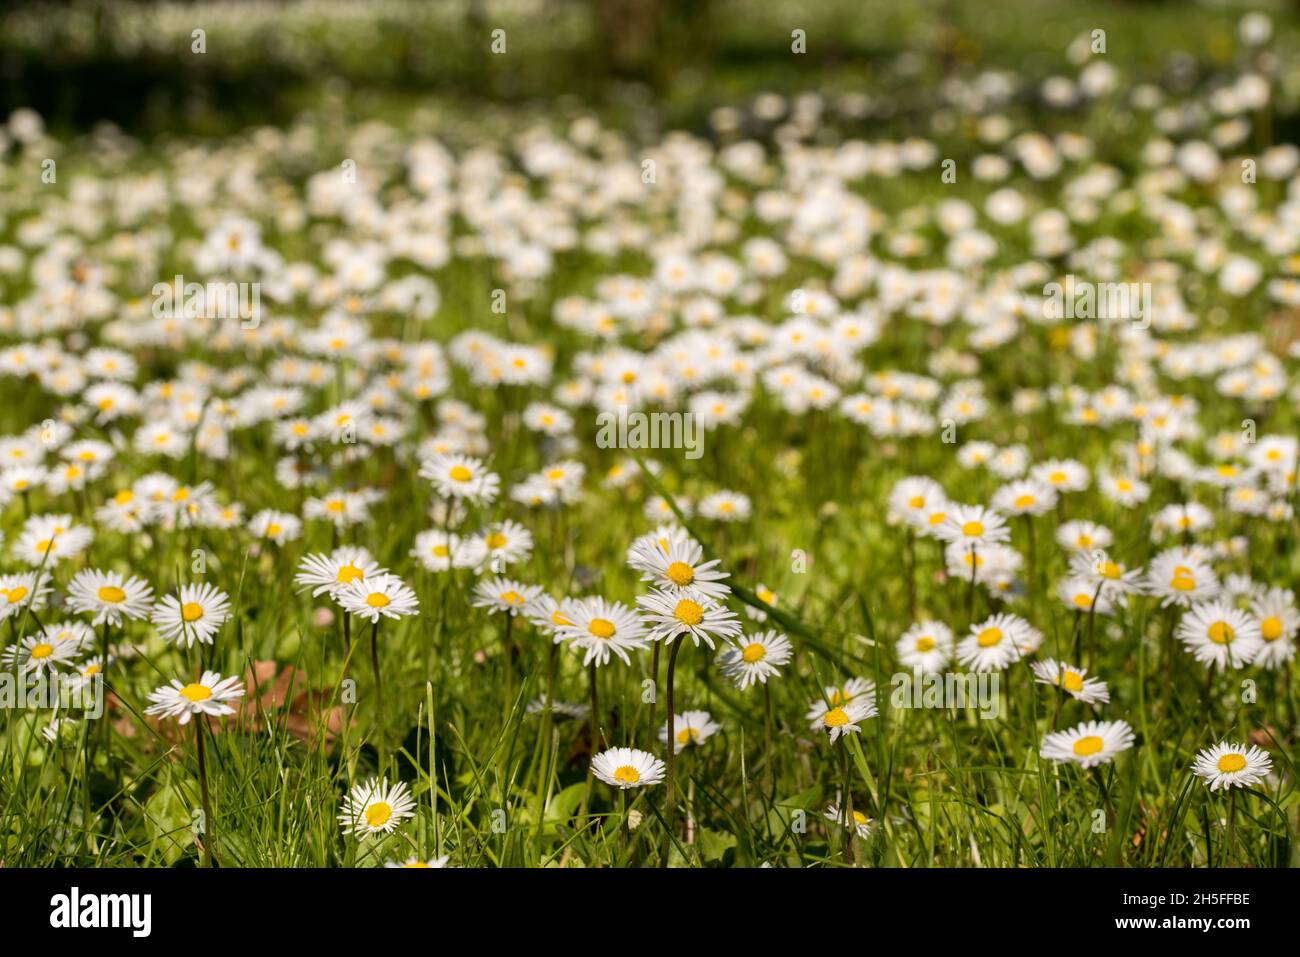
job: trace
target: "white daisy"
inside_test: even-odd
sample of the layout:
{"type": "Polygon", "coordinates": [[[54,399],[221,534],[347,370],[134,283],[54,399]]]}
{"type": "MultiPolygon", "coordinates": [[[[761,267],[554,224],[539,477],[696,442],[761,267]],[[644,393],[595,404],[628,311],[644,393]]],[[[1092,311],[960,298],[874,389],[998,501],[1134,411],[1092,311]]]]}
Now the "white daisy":
{"type": "Polygon", "coordinates": [[[196,642],[211,644],[215,633],[230,616],[229,596],[209,584],[182,584],[178,596],[164,595],[153,610],[151,619],[164,640],[190,647],[196,642]]]}
{"type": "MultiPolygon", "coordinates": [[[[701,744],[722,727],[711,718],[710,712],[694,710],[675,715],[673,723],[675,741],[674,746],[674,753],[679,753],[687,747],[701,744]]],[[[659,740],[666,744],[668,739],[668,726],[666,722],[659,730],[659,740]]]]}
{"type": "Polygon", "coordinates": [[[913,625],[899,637],[895,647],[900,664],[914,672],[929,673],[942,672],[950,660],[953,652],[953,634],[948,626],[937,621],[925,620],[913,625]]]}
{"type": "Polygon", "coordinates": [[[124,619],[141,619],[147,616],[153,605],[153,589],[147,582],[135,576],[128,578],[120,573],[85,569],[74,576],[67,589],[69,605],[76,612],[93,614],[92,624],[97,625],[104,623],[119,627],[124,619]]]}
{"type": "Polygon", "coordinates": [[[374,576],[353,580],[338,590],[337,600],[345,611],[373,623],[381,617],[397,620],[404,616],[418,614],[419,602],[415,592],[401,581],[400,577],[387,573],[382,573],[374,576]]]}
{"type": "Polygon", "coordinates": [[[1229,667],[1240,668],[1251,663],[1263,645],[1259,623],[1249,614],[1222,600],[1215,600],[1196,605],[1184,613],[1176,629],[1176,636],[1201,663],[1222,669],[1229,667]]]}
{"type": "Polygon", "coordinates": [[[1048,658],[1041,661],[1031,663],[1031,668],[1038,682],[1060,687],[1077,700],[1087,703],[1109,703],[1109,692],[1106,683],[1096,678],[1086,678],[1086,669],[1048,658]]]}
{"type": "Polygon", "coordinates": [[[1135,739],[1131,726],[1126,721],[1087,721],[1069,730],[1049,733],[1043,739],[1040,750],[1040,756],[1058,762],[1074,762],[1087,769],[1111,761],[1119,753],[1132,747],[1135,739]]]}
{"type": "Polygon", "coordinates": [[[1243,743],[1230,743],[1226,741],[1198,752],[1191,768],[1209,787],[1211,791],[1236,787],[1249,787],[1266,778],[1272,769],[1271,755],[1256,746],[1243,743]]]}
{"type": "Polygon", "coordinates": [[[219,716],[234,714],[236,709],[225,703],[246,694],[238,677],[223,678],[216,672],[204,671],[200,680],[183,685],[179,680],[172,679],[170,685],[161,687],[149,693],[148,698],[153,703],[144,710],[146,714],[178,718],[180,724],[185,725],[196,714],[219,716]]]}
{"type": "Polygon", "coordinates": [[[724,647],[718,658],[722,673],[734,681],[738,689],[743,690],[757,682],[766,684],[768,677],[780,675],[779,668],[788,663],[792,656],[792,647],[788,637],[774,630],[763,632],[738,638],[735,645],[724,647]]]}
{"type": "Polygon", "coordinates": [[[650,630],[649,639],[666,641],[688,633],[697,647],[703,641],[711,648],[715,647],[714,638],[730,639],[741,635],[741,625],[735,613],[708,596],[693,588],[670,591],[658,589],[637,598],[637,605],[650,630]]]}
{"type": "Polygon", "coordinates": [[[633,609],[621,603],[613,602],[597,597],[566,603],[564,617],[570,622],[555,628],[555,640],[568,642],[585,652],[583,663],[584,668],[593,662],[602,666],[608,663],[611,651],[618,655],[626,664],[631,664],[627,651],[646,648],[646,627],[637,617],[633,609]]]}
{"type": "Polygon", "coordinates": [[[664,762],[645,751],[623,747],[609,749],[594,756],[591,763],[593,773],[600,781],[622,790],[630,788],[651,786],[659,783],[665,778],[666,770],[664,762]]]}
{"type": "Polygon", "coordinates": [[[400,825],[402,821],[415,815],[416,804],[405,782],[399,781],[390,786],[386,778],[380,779],[372,778],[365,782],[354,785],[342,806],[338,819],[344,834],[355,834],[360,838],[378,834],[389,834],[400,825]]]}

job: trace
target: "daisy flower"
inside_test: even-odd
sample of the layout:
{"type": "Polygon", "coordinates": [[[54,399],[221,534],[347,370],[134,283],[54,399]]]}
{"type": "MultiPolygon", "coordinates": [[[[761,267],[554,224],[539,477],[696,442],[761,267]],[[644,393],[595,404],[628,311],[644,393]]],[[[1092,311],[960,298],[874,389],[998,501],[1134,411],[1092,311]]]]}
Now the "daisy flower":
{"type": "Polygon", "coordinates": [[[389,834],[406,819],[414,816],[416,805],[405,782],[400,781],[390,786],[385,778],[379,779],[371,777],[368,781],[354,785],[342,806],[338,819],[344,834],[355,834],[360,838],[378,834],[389,834]]]}
{"type": "Polygon", "coordinates": [[[463,499],[480,504],[492,503],[498,495],[500,484],[499,476],[487,470],[482,460],[457,453],[436,453],[420,463],[419,476],[431,482],[439,495],[445,498],[463,499]]]}
{"type": "Polygon", "coordinates": [[[161,598],[152,613],[151,620],[165,640],[189,647],[196,642],[211,644],[215,633],[230,616],[229,597],[211,584],[182,584],[178,596],[166,595],[161,598]]]}
{"type": "Polygon", "coordinates": [[[876,716],[878,712],[874,703],[874,694],[859,696],[839,704],[823,702],[820,710],[816,706],[812,709],[819,712],[810,725],[813,730],[822,730],[828,733],[832,743],[839,737],[846,734],[860,732],[859,722],[876,716]]]}
{"type": "Polygon", "coordinates": [[[40,610],[45,605],[49,590],[49,575],[42,572],[30,572],[6,575],[0,575],[0,621],[18,614],[29,605],[32,611],[40,610]]]}
{"type": "Polygon", "coordinates": [[[91,542],[93,535],[89,529],[76,525],[70,515],[35,515],[26,521],[13,549],[15,557],[33,567],[50,567],[59,562],[76,556],[91,542]]]}
{"type": "Polygon", "coordinates": [[[305,589],[310,588],[313,597],[328,593],[333,599],[342,588],[355,581],[385,573],[364,547],[345,546],[334,550],[330,555],[318,553],[308,554],[301,559],[294,580],[297,585],[305,589]]]}
{"type": "Polygon", "coordinates": [[[1198,752],[1191,768],[1209,787],[1211,791],[1236,787],[1249,787],[1266,778],[1272,768],[1271,756],[1259,747],[1242,743],[1230,743],[1226,741],[1198,752]]]}
{"type": "Polygon", "coordinates": [[[21,642],[6,649],[0,660],[8,668],[12,668],[16,665],[20,672],[40,674],[55,670],[55,666],[72,664],[81,649],[79,642],[56,642],[43,633],[23,638],[21,642]]]}
{"type": "Polygon", "coordinates": [[[865,700],[874,712],[877,692],[873,681],[857,677],[849,679],[843,686],[825,686],[822,690],[822,697],[816,700],[805,715],[806,719],[815,723],[829,708],[843,705],[857,699],[865,700]]]}
{"type": "Polygon", "coordinates": [[[92,624],[97,625],[104,623],[119,627],[124,619],[142,619],[148,615],[153,605],[153,589],[147,582],[135,576],[129,578],[119,573],[85,569],[74,576],[67,589],[69,606],[76,612],[93,614],[92,624]]]}
{"type": "Polygon", "coordinates": [[[1091,552],[1098,549],[1105,550],[1113,544],[1113,534],[1105,527],[1094,522],[1077,520],[1062,524],[1056,531],[1056,541],[1062,547],[1071,552],[1091,552]]]}
{"type": "Polygon", "coordinates": [[[182,685],[179,680],[172,679],[170,685],[161,687],[149,693],[148,697],[152,704],[145,709],[146,714],[178,718],[180,724],[185,725],[196,714],[220,716],[235,713],[235,709],[226,702],[246,694],[241,681],[235,677],[222,678],[217,672],[204,671],[201,678],[197,681],[182,685]]]}
{"type": "Polygon", "coordinates": [[[279,545],[298,538],[301,530],[301,521],[296,516],[273,510],[262,510],[251,519],[248,526],[249,530],[255,537],[268,539],[279,545]]]}
{"type": "Polygon", "coordinates": [[[741,635],[741,625],[735,613],[697,589],[686,588],[673,591],[658,589],[637,598],[637,605],[650,630],[648,637],[652,640],[669,640],[688,633],[697,647],[702,640],[711,648],[715,647],[714,638],[731,639],[741,635]]]}
{"type": "Polygon", "coordinates": [[[1173,548],[1160,553],[1152,558],[1145,577],[1145,590],[1161,599],[1161,607],[1176,605],[1184,607],[1215,597],[1219,590],[1219,581],[1210,566],[1187,549],[1173,548]]]}
{"type": "Polygon", "coordinates": [[[1150,486],[1136,477],[1102,474],[1099,483],[1099,488],[1105,497],[1124,507],[1131,508],[1136,506],[1147,500],[1150,494],[1150,486]]]}
{"type": "Polygon", "coordinates": [[[1260,624],[1249,613],[1236,608],[1225,601],[1217,600],[1195,605],[1184,614],[1176,629],[1176,636],[1201,663],[1222,669],[1229,666],[1240,668],[1250,664],[1263,646],[1260,624]]]}
{"type": "Polygon", "coordinates": [[[1294,593],[1289,589],[1271,588],[1254,600],[1249,608],[1259,627],[1262,645],[1253,662],[1269,670],[1280,667],[1295,657],[1295,637],[1300,628],[1300,613],[1297,609],[1294,593]]]}
{"type": "Polygon", "coordinates": [[[889,512],[910,525],[919,527],[925,525],[929,514],[927,510],[947,506],[947,499],[941,486],[931,478],[920,476],[912,476],[900,480],[893,486],[888,500],[889,512]]]}
{"type": "MultiPolygon", "coordinates": [[[[721,728],[706,711],[689,711],[675,715],[673,723],[675,740],[674,745],[674,753],[679,753],[688,746],[700,745],[721,728]]],[[[668,725],[666,721],[659,731],[659,740],[666,744],[668,740],[668,725]]]]}
{"type": "Polygon", "coordinates": [[[732,590],[721,580],[729,577],[729,573],[718,569],[719,559],[703,561],[703,547],[692,539],[670,539],[666,546],[657,541],[646,543],[638,550],[634,562],[631,558],[628,563],[644,572],[640,580],[651,583],[658,588],[672,593],[689,588],[714,600],[723,600],[732,590]]]}
{"type": "Polygon", "coordinates": [[[1089,612],[1101,615],[1111,615],[1114,610],[1114,604],[1104,582],[1097,582],[1085,577],[1070,577],[1060,582],[1057,587],[1057,594],[1066,607],[1077,612],[1089,612]]]}
{"type": "Polygon", "coordinates": [[[967,505],[953,504],[948,507],[943,521],[935,531],[935,536],[948,543],[959,543],[966,548],[979,548],[996,543],[1007,541],[1010,537],[1010,530],[1006,525],[1005,520],[999,513],[980,505],[967,505]]]}
{"type": "Polygon", "coordinates": [[[991,498],[991,506],[999,511],[1009,515],[1024,515],[1035,516],[1043,514],[1055,507],[1058,499],[1058,493],[1053,487],[1035,480],[1034,479],[1013,481],[999,488],[991,498]]]}
{"type": "Polygon", "coordinates": [[[479,537],[464,538],[456,534],[437,529],[422,531],[416,537],[410,555],[418,559],[427,570],[434,572],[445,572],[453,568],[476,568],[482,564],[487,555],[487,549],[484,539],[479,537]]]}
{"type": "Polygon", "coordinates": [[[1080,724],[1069,730],[1049,733],[1043,739],[1040,750],[1040,756],[1056,762],[1074,762],[1087,769],[1111,761],[1119,753],[1132,747],[1135,735],[1126,721],[1089,721],[1080,724]]]}
{"type": "Polygon", "coordinates": [[[336,599],[345,611],[376,624],[380,617],[397,620],[404,616],[418,614],[419,603],[415,592],[398,577],[389,573],[383,573],[370,577],[352,580],[337,592],[336,599]]]}
{"type": "Polygon", "coordinates": [[[743,494],[729,491],[721,491],[707,496],[698,503],[698,512],[701,517],[711,520],[727,522],[745,521],[751,516],[751,500],[743,494]]]}
{"type": "Polygon", "coordinates": [[[498,571],[503,567],[525,560],[531,555],[534,543],[531,532],[521,524],[509,520],[505,520],[489,528],[480,535],[477,540],[482,543],[481,551],[483,555],[479,562],[487,561],[494,572],[498,571]]]}
{"type": "Polygon", "coordinates": [[[659,783],[664,779],[666,771],[664,762],[646,751],[622,747],[609,749],[594,756],[591,763],[593,773],[600,781],[622,790],[630,788],[651,786],[659,783]]]}
{"type": "Polygon", "coordinates": [[[574,624],[571,612],[578,599],[566,598],[559,601],[542,592],[526,603],[523,613],[531,624],[549,634],[556,635],[560,628],[574,624]]]}
{"type": "Polygon", "coordinates": [[[1031,668],[1038,682],[1060,687],[1076,699],[1091,704],[1109,702],[1109,692],[1106,683],[1096,678],[1086,678],[1087,670],[1049,658],[1041,661],[1031,663],[1031,668]]]}
{"type": "Polygon", "coordinates": [[[446,868],[450,856],[445,855],[441,857],[428,859],[412,857],[402,861],[392,861],[384,863],[385,868],[446,868]]]}
{"type": "Polygon", "coordinates": [[[589,598],[566,604],[564,617],[570,622],[555,628],[555,640],[568,642],[586,652],[583,662],[584,667],[594,662],[602,666],[608,663],[611,650],[627,664],[631,663],[627,651],[646,647],[646,627],[637,617],[633,609],[621,603],[607,601],[602,598],[589,598]]]}
{"type": "Polygon", "coordinates": [[[865,839],[869,837],[871,833],[873,822],[867,815],[856,808],[852,810],[851,819],[847,813],[841,811],[837,804],[831,803],[823,814],[826,819],[839,824],[847,829],[852,829],[859,838],[865,839]]]}
{"type": "Polygon", "coordinates": [[[925,620],[913,625],[899,637],[895,647],[900,664],[914,672],[929,673],[942,672],[953,654],[953,634],[948,626],[937,621],[925,620]]]}
{"type": "Polygon", "coordinates": [[[774,630],[739,638],[734,646],[725,647],[719,654],[719,662],[722,673],[733,680],[738,689],[743,690],[757,682],[765,684],[769,676],[780,676],[779,668],[788,663],[792,656],[792,645],[786,636],[774,630]]]}
{"type": "Polygon", "coordinates": [[[1070,459],[1045,461],[1033,467],[1030,472],[1030,478],[1051,488],[1056,492],[1079,491],[1086,489],[1089,483],[1089,474],[1087,468],[1080,462],[1070,459]]]}
{"type": "Polygon", "coordinates": [[[964,666],[976,672],[1001,671],[1023,655],[1022,647],[1032,643],[1034,629],[1024,619],[1012,614],[997,614],[971,626],[971,633],[956,646],[957,659],[964,666]]]}
{"type": "Polygon", "coordinates": [[[1139,569],[1128,569],[1121,563],[1116,561],[1099,549],[1087,554],[1077,553],[1071,556],[1069,565],[1071,578],[1081,579],[1092,586],[1102,586],[1104,594],[1113,599],[1117,596],[1143,592],[1143,572],[1139,569]]]}
{"type": "Polygon", "coordinates": [[[513,616],[519,614],[532,601],[542,594],[543,590],[541,586],[524,584],[519,581],[498,577],[476,583],[472,598],[473,607],[486,608],[491,615],[500,612],[513,616]]]}

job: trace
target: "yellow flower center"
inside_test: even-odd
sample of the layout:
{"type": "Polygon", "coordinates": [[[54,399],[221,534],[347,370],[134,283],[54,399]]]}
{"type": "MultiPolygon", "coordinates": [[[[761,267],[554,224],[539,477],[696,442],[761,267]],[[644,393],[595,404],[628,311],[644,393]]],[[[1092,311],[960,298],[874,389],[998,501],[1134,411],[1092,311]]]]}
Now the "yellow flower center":
{"type": "Polygon", "coordinates": [[[191,702],[198,702],[209,699],[212,693],[211,689],[199,683],[190,683],[180,690],[180,694],[191,702]]]}
{"type": "Polygon", "coordinates": [[[766,654],[766,648],[760,643],[754,642],[747,645],[742,651],[742,659],[747,663],[755,663],[761,660],[766,654]]]}
{"type": "Polygon", "coordinates": [[[457,482],[469,482],[472,478],[472,472],[464,466],[460,465],[456,465],[451,468],[449,472],[449,477],[457,482]]]}
{"type": "Polygon", "coordinates": [[[624,765],[617,768],[614,773],[615,780],[628,785],[633,785],[639,782],[640,778],[639,772],[633,767],[629,765],[624,765]]]}
{"type": "Polygon", "coordinates": [[[25,586],[19,585],[9,590],[6,594],[7,601],[11,604],[16,604],[22,601],[28,595],[28,590],[25,586]]]}
{"type": "Polygon", "coordinates": [[[984,527],[982,523],[978,521],[970,521],[965,523],[961,527],[961,531],[964,536],[971,537],[976,537],[981,536],[984,532],[984,527]]]}
{"type": "Polygon", "coordinates": [[[1080,738],[1074,742],[1072,748],[1075,755],[1082,757],[1090,756],[1098,753],[1102,750],[1104,743],[1101,737],[1093,735],[1080,738]]]}
{"type": "Polygon", "coordinates": [[[1232,642],[1235,636],[1234,629],[1224,621],[1217,621],[1210,625],[1207,633],[1210,640],[1218,644],[1228,644],[1232,642]]]}
{"type": "Polygon", "coordinates": [[[449,549],[447,545],[441,544],[432,546],[432,553],[435,557],[444,558],[449,555],[449,549]]]}
{"type": "Polygon", "coordinates": [[[677,603],[674,612],[675,618],[687,626],[696,626],[702,622],[704,611],[701,605],[691,599],[683,599],[677,603]]]}
{"type": "Polygon", "coordinates": [[[508,541],[505,535],[499,532],[494,532],[486,537],[486,544],[489,549],[499,549],[506,545],[508,541]]]}
{"type": "Polygon", "coordinates": [[[915,644],[915,650],[922,653],[931,651],[935,646],[935,642],[933,638],[926,636],[919,637],[915,644]]]}
{"type": "Polygon", "coordinates": [[[842,727],[849,723],[849,719],[845,710],[839,707],[835,707],[827,711],[823,718],[824,725],[829,728],[842,727]]]}
{"type": "Polygon", "coordinates": [[[694,571],[691,566],[683,562],[676,561],[669,564],[665,572],[666,576],[675,584],[681,587],[689,585],[694,581],[694,571]]]}
{"type": "Polygon", "coordinates": [[[573,625],[571,621],[557,610],[551,614],[551,619],[554,624],[561,626],[568,626],[573,625]]]}
{"type": "Polygon", "coordinates": [[[200,604],[195,602],[184,603],[181,610],[183,620],[187,622],[192,622],[197,620],[203,616],[204,610],[200,604]]]}
{"type": "Polygon", "coordinates": [[[391,600],[387,595],[381,592],[373,592],[368,595],[366,600],[368,605],[373,608],[382,608],[388,606],[391,600]]]}
{"type": "Polygon", "coordinates": [[[1173,576],[1170,583],[1170,587],[1176,590],[1185,592],[1195,590],[1196,586],[1196,581],[1193,572],[1188,568],[1184,566],[1179,566],[1174,569],[1173,576]]]}
{"type": "Polygon", "coordinates": [[[989,647],[997,645],[1002,639],[1003,633],[998,627],[989,627],[980,631],[977,637],[977,642],[980,647],[989,647]]]}
{"type": "Polygon", "coordinates": [[[910,498],[908,504],[910,508],[917,509],[923,508],[926,504],[924,496],[918,496],[920,495],[910,498]]]}
{"type": "Polygon", "coordinates": [[[336,581],[342,584],[346,584],[364,577],[364,572],[356,566],[351,564],[341,565],[336,574],[336,581]]]}
{"type": "Polygon", "coordinates": [[[1245,759],[1241,754],[1235,753],[1229,753],[1222,756],[1218,762],[1218,769],[1224,773],[1233,773],[1241,770],[1245,768],[1247,763],[1245,759]]]}
{"type": "Polygon", "coordinates": [[[500,599],[503,603],[511,605],[520,605],[524,604],[524,597],[515,591],[510,590],[500,594],[500,599]]]}
{"type": "Polygon", "coordinates": [[[615,625],[608,620],[601,618],[594,618],[589,622],[588,629],[592,636],[602,639],[607,639],[611,637],[615,634],[615,625]]]}
{"type": "Polygon", "coordinates": [[[124,590],[115,586],[103,586],[98,589],[97,594],[100,601],[114,604],[123,602],[126,597],[124,590]]]}
{"type": "Polygon", "coordinates": [[[54,649],[52,645],[47,643],[38,643],[31,648],[30,655],[31,659],[42,659],[48,657],[53,653],[54,649]]]}
{"type": "Polygon", "coordinates": [[[1050,473],[1048,477],[1050,482],[1054,484],[1060,484],[1066,481],[1067,475],[1062,471],[1055,471],[1050,473]]]}
{"type": "Polygon", "coordinates": [[[1077,673],[1066,669],[1060,683],[1068,691],[1077,693],[1083,689],[1083,678],[1077,673]]]}
{"type": "Polygon", "coordinates": [[[392,815],[392,809],[388,803],[379,801],[372,804],[367,807],[364,814],[367,825],[373,828],[377,828],[381,827],[389,821],[392,815]]]}
{"type": "Polygon", "coordinates": [[[274,522],[267,524],[266,533],[268,537],[274,537],[280,535],[283,529],[281,525],[274,522]]]}
{"type": "Polygon", "coordinates": [[[1027,494],[1016,497],[1013,504],[1016,508],[1023,509],[1032,506],[1036,500],[1035,496],[1027,494]]]}
{"type": "Polygon", "coordinates": [[[1261,622],[1261,636],[1268,641],[1274,641],[1281,637],[1283,629],[1281,620],[1277,616],[1272,616],[1265,619],[1261,622]]]}

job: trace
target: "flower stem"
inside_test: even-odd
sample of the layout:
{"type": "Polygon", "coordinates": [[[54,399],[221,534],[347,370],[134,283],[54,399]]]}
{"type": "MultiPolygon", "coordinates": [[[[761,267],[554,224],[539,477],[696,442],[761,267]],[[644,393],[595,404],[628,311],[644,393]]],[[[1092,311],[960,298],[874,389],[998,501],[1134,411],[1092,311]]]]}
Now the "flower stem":
{"type": "Polygon", "coordinates": [[[676,795],[675,790],[675,714],[674,685],[676,662],[679,650],[685,636],[684,631],[674,639],[669,652],[666,675],[667,742],[666,755],[666,805],[665,822],[671,836],[676,795]]]}
{"type": "Polygon", "coordinates": [[[211,809],[206,764],[205,743],[203,735],[203,718],[195,716],[194,722],[195,740],[203,815],[203,833],[204,867],[211,868],[214,860],[215,822],[211,809]]]}
{"type": "Polygon", "coordinates": [[[378,637],[382,616],[377,616],[374,622],[371,637],[371,662],[375,685],[378,738],[378,747],[381,770],[387,770],[387,752],[383,689],[378,650],[378,637]]]}

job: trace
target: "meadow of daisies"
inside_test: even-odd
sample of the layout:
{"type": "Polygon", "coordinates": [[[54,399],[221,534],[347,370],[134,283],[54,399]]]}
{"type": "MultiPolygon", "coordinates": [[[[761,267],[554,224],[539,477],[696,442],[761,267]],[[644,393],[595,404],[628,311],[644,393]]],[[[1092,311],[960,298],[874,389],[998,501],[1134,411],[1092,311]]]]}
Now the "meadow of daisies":
{"type": "Polygon", "coordinates": [[[380,118],[324,109],[219,139],[176,138],[146,146],[109,127],[65,138],[22,109],[0,127],[0,666],[0,864],[231,867],[1286,866],[1299,861],[1296,491],[1300,340],[1300,152],[1274,129],[1272,103],[1288,78],[1270,19],[1251,13],[1238,24],[1225,62],[1194,80],[1130,71],[1081,34],[1042,82],[995,69],[936,86],[932,124],[882,134],[866,96],[759,94],[714,111],[701,129],[632,130],[582,110],[496,125],[411,109],[380,118]],[[619,447],[598,436],[602,414],[676,413],[701,430],[698,448],[619,447]],[[1052,309],[1050,287],[1134,283],[1140,309],[1052,309]],[[23,691],[42,684],[82,695],[33,705],[23,691]],[[221,283],[248,295],[229,299],[184,290],[221,283]]]}

